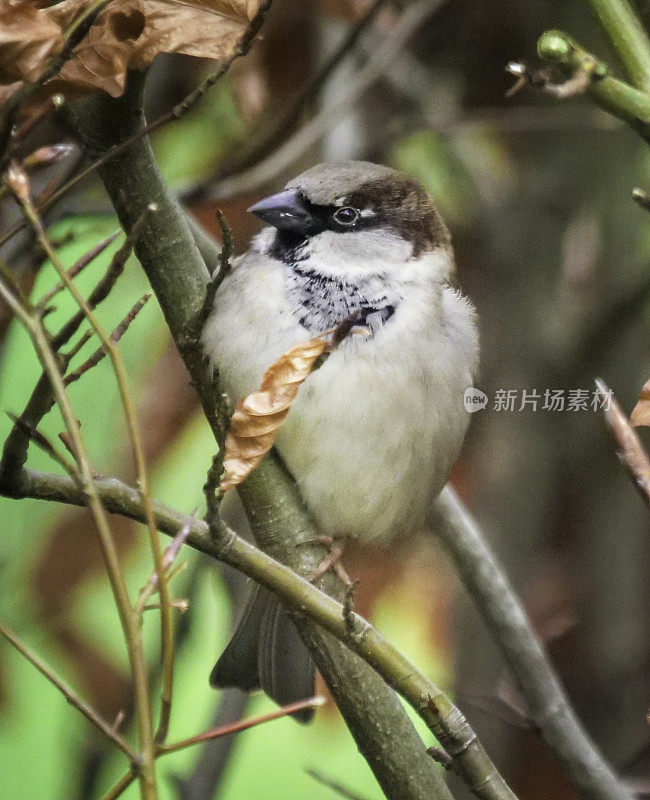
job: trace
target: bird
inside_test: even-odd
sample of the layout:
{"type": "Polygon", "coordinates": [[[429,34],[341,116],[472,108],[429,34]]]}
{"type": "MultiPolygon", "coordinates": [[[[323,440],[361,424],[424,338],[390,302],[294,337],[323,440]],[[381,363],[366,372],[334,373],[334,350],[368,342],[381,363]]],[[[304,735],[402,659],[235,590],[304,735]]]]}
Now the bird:
{"type": "MultiPolygon", "coordinates": [[[[358,160],[315,165],[286,184],[284,189],[247,209],[266,223],[221,282],[201,336],[204,352],[228,395],[236,402],[257,389],[267,367],[289,348],[352,320],[363,335],[348,335],[316,371],[306,379],[277,435],[276,448],[297,484],[308,509],[324,537],[388,543],[424,527],[432,503],[443,488],[462,445],[470,417],[463,398],[475,381],[479,356],[477,317],[474,306],[454,285],[455,263],[450,234],[430,195],[414,178],[382,165],[358,160]]],[[[234,685],[248,692],[260,688],[281,705],[314,695],[314,666],[290,618],[268,590],[254,586],[234,635],[211,672],[210,683],[219,689],[234,685]]]]}

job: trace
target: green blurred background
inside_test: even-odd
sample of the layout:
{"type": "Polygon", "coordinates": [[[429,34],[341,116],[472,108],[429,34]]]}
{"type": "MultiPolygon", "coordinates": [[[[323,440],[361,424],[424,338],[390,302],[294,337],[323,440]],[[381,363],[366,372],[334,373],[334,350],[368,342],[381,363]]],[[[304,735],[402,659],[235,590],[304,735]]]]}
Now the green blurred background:
{"type": "MultiPolygon", "coordinates": [[[[364,158],[389,164],[417,176],[436,199],[455,239],[459,281],[480,310],[483,354],[480,386],[491,398],[487,409],[476,415],[453,479],[504,562],[587,727],[619,771],[641,788],[648,788],[648,526],[646,510],[619,466],[600,414],[592,412],[493,411],[497,389],[589,389],[600,375],[612,386],[628,413],[649,373],[648,320],[650,238],[646,213],[630,200],[633,186],[650,187],[650,163],[645,147],[629,130],[580,98],[559,101],[529,89],[506,101],[507,61],[534,57],[535,40],[546,27],[562,27],[605,58],[612,57],[584,3],[523,0],[450,0],[428,17],[384,76],[334,115],[326,108],[345,99],[354,77],[393,31],[400,10],[388,2],[298,125],[320,112],[326,120],[315,143],[299,147],[258,187],[238,178],[222,183],[252,135],[284,115],[319,66],[368,6],[364,2],[275,0],[262,41],[192,113],[156,134],[155,146],[163,171],[194,214],[218,236],[213,213],[222,207],[241,251],[257,224],[244,213],[253,200],[323,158],[364,158]]],[[[504,667],[436,543],[425,534],[388,550],[352,547],[344,562],[352,576],[361,578],[357,605],[418,666],[452,692],[520,798],[575,796],[526,723],[504,667]]],[[[111,720],[131,699],[124,644],[87,513],[41,502],[0,500],[0,617],[111,720]]],[[[331,703],[306,727],[284,719],[237,735],[217,781],[209,769],[225,753],[201,745],[159,761],[163,798],[270,798],[317,800],[341,796],[306,772],[313,769],[369,800],[383,796],[331,703]]],[[[7,645],[0,648],[0,780],[3,798],[99,798],[124,771],[125,764],[41,676],[7,645]]],[[[202,507],[201,485],[213,454],[212,439],[153,298],[128,331],[121,346],[139,411],[156,497],[188,513],[202,507]]],[[[180,626],[171,740],[201,732],[226,713],[206,677],[228,637],[238,582],[189,549],[174,592],[190,602],[180,626]]],[[[96,471],[134,480],[115,383],[107,360],[70,389],[96,471]]],[[[47,217],[66,265],[118,227],[99,185],[87,183],[47,217]]],[[[14,323],[0,344],[0,409],[19,414],[40,371],[26,334],[14,323]]],[[[209,68],[209,64],[181,57],[160,57],[149,74],[150,117],[178,101],[209,68]]],[[[114,527],[132,592],[145,583],[152,568],[142,527],[114,518],[114,527]]],[[[133,258],[99,314],[106,327],[114,327],[148,286],[133,258]]],[[[54,283],[53,269],[35,258],[23,239],[5,253],[21,276],[35,275],[35,297],[54,283]]],[[[78,278],[86,294],[102,273],[120,240],[78,278]]],[[[157,628],[153,611],[145,627],[152,670],[157,667],[157,628]]],[[[51,323],[68,318],[73,304],[60,294],[51,323]]],[[[54,411],[41,426],[53,440],[64,426],[54,411]]],[[[263,713],[273,705],[260,696],[246,704],[245,714],[263,713]]],[[[44,454],[30,449],[30,466],[53,469],[44,454]]],[[[34,144],[58,140],[63,133],[51,125],[34,144]]],[[[3,229],[16,216],[9,204],[1,210],[3,229]]],[[[244,711],[241,699],[228,697],[230,713],[244,711]]],[[[0,416],[0,439],[11,426],[0,416]]]]}

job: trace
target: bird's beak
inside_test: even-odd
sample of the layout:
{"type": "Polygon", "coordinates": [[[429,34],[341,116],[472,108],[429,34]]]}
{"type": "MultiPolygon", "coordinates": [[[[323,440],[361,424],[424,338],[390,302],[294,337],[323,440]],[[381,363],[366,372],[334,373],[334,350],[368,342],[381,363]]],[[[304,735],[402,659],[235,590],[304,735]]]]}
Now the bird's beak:
{"type": "Polygon", "coordinates": [[[298,190],[291,190],[283,191],[262,200],[250,207],[248,211],[256,215],[270,225],[280,230],[304,234],[309,232],[316,222],[306,202],[298,190]]]}

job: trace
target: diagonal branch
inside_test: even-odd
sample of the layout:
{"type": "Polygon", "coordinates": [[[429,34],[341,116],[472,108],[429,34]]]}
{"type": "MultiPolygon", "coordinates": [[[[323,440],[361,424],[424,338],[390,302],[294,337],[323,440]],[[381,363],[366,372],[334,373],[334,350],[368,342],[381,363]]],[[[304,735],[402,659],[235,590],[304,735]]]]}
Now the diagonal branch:
{"type": "Polygon", "coordinates": [[[111,741],[123,751],[133,764],[137,760],[137,756],[131,747],[98,713],[95,709],[78,696],[75,692],[56,676],[52,670],[21,641],[13,632],[0,622],[0,634],[38,670],[46,678],[58,689],[68,702],[72,705],[111,741]]]}
{"type": "Polygon", "coordinates": [[[508,581],[489,550],[479,529],[450,487],[446,487],[436,503],[433,519],[434,529],[446,546],[464,583],[509,666],[529,707],[532,720],[582,796],[596,800],[632,800],[632,795],[617,779],[591,741],[575,715],[542,647],[508,581]]]}
{"type": "Polygon", "coordinates": [[[148,677],[138,620],[133,610],[107,517],[96,486],[84,442],[81,436],[79,424],[73,410],[64,385],[59,366],[39,312],[30,306],[23,306],[0,279],[0,295],[24,326],[32,342],[44,372],[47,376],[68,432],[73,453],[78,466],[77,482],[69,479],[76,487],[83,505],[88,507],[95,523],[109,579],[124,632],[135,689],[135,701],[140,751],[138,762],[138,772],[143,800],[156,800],[156,784],[154,764],[155,753],[151,720],[148,677]]]}
{"type": "MultiPolygon", "coordinates": [[[[228,412],[205,361],[200,341],[192,335],[193,323],[202,306],[209,276],[182,209],[160,176],[148,140],[133,135],[144,126],[140,104],[141,86],[132,81],[125,96],[115,101],[100,96],[82,99],[71,108],[73,126],[86,146],[96,152],[109,149],[130,136],[130,147],[101,166],[100,173],[125,230],[129,230],[147,202],[155,201],[160,211],[147,222],[135,250],[160,304],[172,334],[187,367],[217,441],[227,428],[228,412]]],[[[387,796],[396,798],[449,800],[449,791],[397,697],[370,667],[311,621],[303,620],[299,624],[321,672],[325,676],[362,752],[387,796]]],[[[311,543],[297,548],[296,542],[315,538],[317,533],[290,478],[278,462],[267,458],[242,489],[242,496],[260,544],[305,574],[312,573],[324,555],[321,547],[311,543]]],[[[331,591],[341,591],[338,583],[324,584],[331,591]]]]}
{"type": "MultiPolygon", "coordinates": [[[[204,521],[188,517],[154,500],[153,509],[160,530],[172,536],[189,527],[186,544],[237,569],[278,595],[286,606],[298,614],[297,621],[304,624],[307,615],[370,665],[388,685],[393,686],[418,713],[446,750],[456,769],[476,796],[485,800],[516,800],[485,752],[479,740],[462,713],[436,685],[422,674],[367,621],[351,610],[346,616],[342,605],[288,568],[241,538],[221,521],[210,527],[204,521]]],[[[83,495],[73,481],[64,476],[25,470],[23,474],[23,495],[78,505],[83,504],[83,495]]],[[[143,519],[143,507],[138,492],[117,479],[97,479],[96,487],[107,510],[139,520],[143,519]]],[[[423,747],[420,755],[424,764],[433,764],[423,747]]],[[[365,708],[365,714],[373,718],[373,709],[370,705],[365,708]]],[[[436,797],[441,795],[418,793],[418,797],[436,797]]],[[[390,743],[400,753],[399,743],[390,743]]],[[[405,797],[403,793],[389,796],[405,797]]],[[[383,737],[390,739],[384,730],[383,737]]]]}
{"type": "Polygon", "coordinates": [[[650,91],[650,41],[639,18],[628,0],[587,0],[609,38],[632,84],[638,88],[646,92],[650,91]]]}

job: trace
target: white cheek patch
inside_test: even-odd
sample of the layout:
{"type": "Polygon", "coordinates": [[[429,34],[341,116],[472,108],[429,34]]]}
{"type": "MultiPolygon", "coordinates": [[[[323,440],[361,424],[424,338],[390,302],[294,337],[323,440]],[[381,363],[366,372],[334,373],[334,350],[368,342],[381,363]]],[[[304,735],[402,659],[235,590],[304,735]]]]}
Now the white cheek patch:
{"type": "Polygon", "coordinates": [[[330,275],[362,276],[371,273],[383,272],[388,265],[393,264],[401,265],[412,256],[412,245],[388,229],[370,229],[345,232],[334,232],[326,231],[311,239],[310,265],[317,271],[330,275]]]}
{"type": "Polygon", "coordinates": [[[360,211],[360,214],[362,218],[368,218],[376,216],[375,212],[371,209],[367,208],[360,211]]]}

